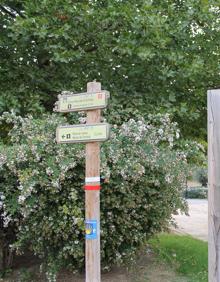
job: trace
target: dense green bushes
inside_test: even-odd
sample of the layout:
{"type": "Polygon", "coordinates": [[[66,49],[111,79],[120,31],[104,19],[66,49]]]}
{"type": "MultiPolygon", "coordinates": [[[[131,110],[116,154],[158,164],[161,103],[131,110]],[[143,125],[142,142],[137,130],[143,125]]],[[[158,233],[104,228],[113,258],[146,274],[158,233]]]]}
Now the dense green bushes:
{"type": "Polygon", "coordinates": [[[208,189],[204,187],[191,187],[187,189],[184,193],[185,197],[189,199],[207,199],[208,195],[208,189]]]}
{"type": "MultiPolygon", "coordinates": [[[[27,247],[44,260],[52,273],[63,267],[78,270],[83,268],[84,264],[84,192],[82,188],[84,181],[84,145],[80,144],[57,145],[55,139],[55,129],[58,124],[66,124],[66,119],[55,115],[42,116],[42,119],[23,118],[7,113],[0,119],[12,125],[10,133],[10,146],[2,145],[0,153],[1,193],[1,214],[5,234],[9,225],[13,226],[17,237],[11,247],[21,253],[27,247]]],[[[142,118],[137,121],[131,120],[119,127],[113,126],[110,140],[102,144],[102,175],[109,179],[109,183],[104,184],[101,193],[101,236],[102,268],[107,269],[114,264],[119,264],[131,261],[137,249],[142,246],[148,237],[160,231],[167,226],[173,213],[179,209],[185,210],[186,206],[182,198],[182,194],[185,187],[187,172],[187,151],[179,150],[177,144],[179,133],[176,123],[171,123],[168,115],[149,116],[147,123],[142,118]]],[[[188,146],[191,154],[193,149],[198,150],[197,147],[188,146]]],[[[79,122],[76,115],[74,121],[79,122]]]]}

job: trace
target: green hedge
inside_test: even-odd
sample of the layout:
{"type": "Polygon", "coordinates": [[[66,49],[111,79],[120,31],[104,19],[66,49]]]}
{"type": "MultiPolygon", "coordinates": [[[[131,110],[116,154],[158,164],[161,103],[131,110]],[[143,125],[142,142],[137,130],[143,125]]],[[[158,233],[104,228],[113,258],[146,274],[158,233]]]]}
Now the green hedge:
{"type": "Polygon", "coordinates": [[[194,187],[192,188],[188,188],[184,193],[185,198],[192,199],[207,199],[208,195],[208,189],[204,187],[194,187]]]}
{"type": "MultiPolygon", "coordinates": [[[[13,226],[16,240],[10,243],[17,252],[21,252],[27,248],[43,259],[48,268],[48,277],[51,281],[55,280],[55,273],[63,267],[73,270],[79,270],[84,268],[84,194],[83,187],[85,171],[85,144],[56,144],[55,137],[55,132],[57,125],[66,124],[66,119],[57,115],[46,115],[39,119],[17,117],[17,115],[7,113],[2,116],[1,120],[12,125],[12,129],[9,135],[11,140],[11,146],[2,145],[0,149],[0,191],[2,196],[1,209],[2,223],[6,234],[9,226],[13,226]]],[[[112,265],[126,263],[132,261],[137,250],[144,245],[147,239],[152,235],[163,230],[168,224],[173,214],[179,209],[186,210],[186,206],[182,196],[185,186],[187,174],[187,152],[176,148],[179,135],[176,123],[172,123],[168,115],[149,116],[147,122],[142,119],[137,121],[131,120],[119,127],[112,126],[111,139],[101,145],[101,174],[110,180],[103,185],[101,192],[101,252],[103,269],[109,269],[112,265]]],[[[190,154],[198,148],[187,145],[190,154]]],[[[79,123],[80,118],[74,115],[72,123],[79,123]]]]}

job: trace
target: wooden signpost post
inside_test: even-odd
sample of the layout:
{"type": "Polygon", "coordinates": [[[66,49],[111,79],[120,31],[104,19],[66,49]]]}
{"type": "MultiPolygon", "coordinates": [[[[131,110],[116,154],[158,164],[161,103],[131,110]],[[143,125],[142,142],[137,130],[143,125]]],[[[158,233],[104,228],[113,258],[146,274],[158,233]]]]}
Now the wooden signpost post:
{"type": "Polygon", "coordinates": [[[86,143],[86,160],[85,183],[85,227],[86,249],[85,259],[86,269],[86,282],[101,282],[100,259],[100,146],[99,142],[107,140],[109,136],[109,125],[106,123],[100,123],[101,119],[101,109],[106,107],[110,92],[101,90],[101,83],[97,82],[89,82],[87,85],[87,93],[75,94],[68,92],[63,92],[63,94],[58,96],[58,102],[56,102],[54,110],[60,112],[68,112],[86,110],[87,114],[87,121],[85,125],[72,125],[58,126],[56,134],[56,139],[58,143],[86,143]]]}
{"type": "Polygon", "coordinates": [[[209,282],[220,282],[220,89],[210,90],[208,92],[208,212],[208,225],[209,229],[208,240],[208,249],[209,278],[209,282]]]}

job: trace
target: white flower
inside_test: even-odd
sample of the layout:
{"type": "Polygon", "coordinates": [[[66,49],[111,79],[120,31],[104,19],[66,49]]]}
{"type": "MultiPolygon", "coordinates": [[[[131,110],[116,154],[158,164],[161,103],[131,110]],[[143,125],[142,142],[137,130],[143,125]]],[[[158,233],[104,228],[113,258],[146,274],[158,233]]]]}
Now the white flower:
{"type": "Polygon", "coordinates": [[[84,117],[79,117],[79,122],[82,124],[86,123],[86,118],[84,117]]]}
{"type": "Polygon", "coordinates": [[[24,202],[26,198],[24,197],[26,196],[21,195],[18,197],[18,200],[19,204],[25,203],[24,202]]]}
{"type": "Polygon", "coordinates": [[[50,176],[53,174],[53,170],[49,167],[47,168],[46,169],[46,173],[49,177],[50,176]]]}

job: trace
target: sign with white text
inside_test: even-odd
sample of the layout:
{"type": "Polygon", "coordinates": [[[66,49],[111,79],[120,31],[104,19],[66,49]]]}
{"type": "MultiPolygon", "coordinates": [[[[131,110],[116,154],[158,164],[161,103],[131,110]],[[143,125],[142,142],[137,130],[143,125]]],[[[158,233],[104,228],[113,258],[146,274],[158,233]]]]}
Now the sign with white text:
{"type": "Polygon", "coordinates": [[[57,143],[77,143],[103,141],[107,140],[109,137],[109,124],[105,123],[99,123],[97,124],[89,124],[60,126],[57,128],[56,135],[56,139],[57,143]]]}
{"type": "Polygon", "coordinates": [[[53,110],[60,112],[69,112],[85,110],[99,109],[106,108],[109,95],[110,95],[108,91],[102,91],[101,89],[101,91],[93,93],[89,93],[89,92],[84,93],[74,94],[70,92],[63,92],[63,94],[58,96],[58,100],[55,105],[55,109],[53,110]]]}

